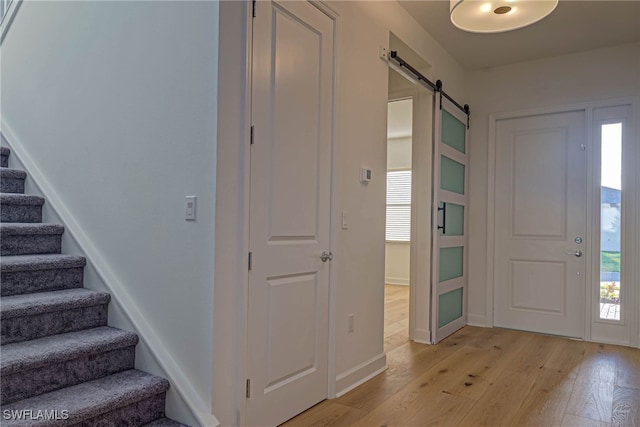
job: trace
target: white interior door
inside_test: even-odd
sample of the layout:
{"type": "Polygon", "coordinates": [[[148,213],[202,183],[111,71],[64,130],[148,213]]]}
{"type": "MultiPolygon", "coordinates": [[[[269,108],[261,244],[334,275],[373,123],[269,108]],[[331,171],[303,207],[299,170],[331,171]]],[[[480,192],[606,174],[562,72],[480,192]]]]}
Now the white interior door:
{"type": "Polygon", "coordinates": [[[468,163],[467,116],[447,99],[436,95],[436,105],[434,109],[434,142],[432,240],[431,316],[432,343],[436,343],[464,326],[467,320],[467,279],[468,235],[467,231],[468,215],[468,163]]]}
{"type": "Polygon", "coordinates": [[[254,127],[254,142],[251,149],[250,232],[250,259],[247,331],[247,376],[249,380],[245,424],[265,426],[277,425],[326,398],[328,382],[328,292],[330,259],[320,255],[330,250],[330,188],[333,87],[333,21],[307,1],[280,2],[258,1],[254,22],[252,116],[254,127]]]}
{"type": "Polygon", "coordinates": [[[585,148],[585,111],[572,112],[499,120],[496,126],[495,241],[494,326],[574,337],[584,338],[585,308],[586,189],[587,159],[585,148]]]}

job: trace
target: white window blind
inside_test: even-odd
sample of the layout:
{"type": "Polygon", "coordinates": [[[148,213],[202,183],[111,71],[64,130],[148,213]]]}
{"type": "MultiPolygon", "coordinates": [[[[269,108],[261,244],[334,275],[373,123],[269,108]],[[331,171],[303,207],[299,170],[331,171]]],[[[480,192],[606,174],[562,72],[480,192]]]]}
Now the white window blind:
{"type": "Polygon", "coordinates": [[[387,195],[386,218],[386,241],[410,241],[411,203],[411,171],[387,171],[387,195]]]}

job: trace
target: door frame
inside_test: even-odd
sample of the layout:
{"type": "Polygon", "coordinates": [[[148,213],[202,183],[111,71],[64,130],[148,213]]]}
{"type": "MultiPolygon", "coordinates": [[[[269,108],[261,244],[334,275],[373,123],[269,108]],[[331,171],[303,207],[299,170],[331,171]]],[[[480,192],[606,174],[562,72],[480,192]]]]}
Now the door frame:
{"type": "MultiPolygon", "coordinates": [[[[416,88],[389,92],[387,103],[404,99],[412,99],[413,103],[412,112],[412,183],[411,208],[409,302],[409,339],[418,343],[430,344],[430,271],[427,263],[419,263],[419,259],[430,259],[431,253],[430,240],[431,236],[430,205],[431,170],[425,165],[431,165],[432,159],[432,125],[423,117],[431,117],[434,94],[423,88],[416,88]],[[420,184],[424,184],[426,195],[420,195],[420,184]],[[426,157],[430,162],[421,163],[426,157]],[[425,214],[420,218],[421,213],[425,214]]],[[[389,66],[389,71],[394,70],[406,78],[405,74],[389,66]]]]}
{"type": "MultiPolygon", "coordinates": [[[[226,83],[218,87],[218,127],[216,161],[216,214],[214,275],[213,326],[213,368],[211,409],[222,425],[242,425],[245,421],[246,400],[245,396],[247,337],[248,293],[249,213],[250,152],[253,39],[252,1],[219,2],[220,34],[228,34],[219,40],[219,57],[218,80],[226,83]]],[[[340,212],[336,211],[335,175],[331,172],[330,223],[330,249],[335,255],[329,274],[329,322],[327,398],[335,397],[336,374],[335,359],[336,264],[340,259],[339,247],[335,246],[339,234],[334,225],[340,223],[340,212]]],[[[334,21],[334,41],[332,151],[332,172],[338,159],[335,140],[339,115],[338,106],[339,69],[340,15],[323,0],[309,0],[312,4],[334,21]]]]}
{"type": "MultiPolygon", "coordinates": [[[[590,147],[594,146],[595,140],[593,132],[594,109],[630,105],[632,112],[632,125],[635,132],[635,141],[639,139],[638,125],[640,121],[638,105],[640,99],[635,96],[597,101],[494,113],[489,114],[487,192],[486,254],[486,316],[485,323],[487,327],[494,327],[495,233],[495,182],[497,121],[540,115],[554,114],[578,111],[584,111],[586,119],[585,124],[586,146],[590,147]]],[[[586,258],[585,291],[585,333],[584,340],[593,341],[592,330],[593,315],[592,310],[594,298],[592,288],[594,281],[595,258],[593,247],[594,237],[599,234],[600,227],[594,224],[595,197],[592,185],[596,171],[594,150],[587,149],[587,221],[586,235],[587,241],[586,249],[590,255],[586,258]]],[[[627,297],[635,307],[629,314],[630,327],[629,334],[630,339],[628,343],[616,342],[616,344],[635,346],[640,345],[640,316],[637,312],[640,307],[640,286],[637,285],[635,289],[631,289],[627,297]]],[[[636,250],[632,255],[637,262],[635,266],[628,266],[627,282],[636,284],[640,271],[637,266],[640,261],[640,250],[636,250]]],[[[640,232],[640,217],[634,222],[627,225],[627,233],[633,241],[639,242],[640,232]]],[[[634,151],[631,156],[640,164],[640,148],[635,144],[631,144],[634,151]]],[[[640,197],[633,197],[631,209],[640,210],[640,197]]],[[[636,188],[640,188],[640,172],[636,171],[633,179],[636,188]]]]}

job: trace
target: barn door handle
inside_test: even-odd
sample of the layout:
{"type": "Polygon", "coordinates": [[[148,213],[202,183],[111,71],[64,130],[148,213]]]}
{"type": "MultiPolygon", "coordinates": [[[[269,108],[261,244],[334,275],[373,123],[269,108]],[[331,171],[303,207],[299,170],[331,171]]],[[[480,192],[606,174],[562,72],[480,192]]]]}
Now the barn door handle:
{"type": "Polygon", "coordinates": [[[320,259],[324,262],[330,261],[333,259],[333,255],[332,252],[323,251],[321,255],[320,254],[320,259]]]}
{"type": "Polygon", "coordinates": [[[442,207],[438,207],[438,211],[442,211],[443,212],[442,221],[442,226],[438,225],[437,228],[438,230],[442,230],[442,234],[446,234],[446,202],[442,202],[442,207]]]}

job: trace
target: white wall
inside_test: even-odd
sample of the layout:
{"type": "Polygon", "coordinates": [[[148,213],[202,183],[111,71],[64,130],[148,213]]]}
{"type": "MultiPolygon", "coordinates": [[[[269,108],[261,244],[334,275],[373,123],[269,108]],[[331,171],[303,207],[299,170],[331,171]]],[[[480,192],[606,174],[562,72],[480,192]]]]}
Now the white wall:
{"type": "Polygon", "coordinates": [[[486,257],[488,134],[489,114],[510,111],[524,110],[540,107],[550,107],[640,95],[640,44],[628,44],[620,46],[511,65],[488,70],[469,72],[466,79],[468,102],[471,106],[470,153],[471,160],[470,175],[470,213],[469,302],[468,310],[470,323],[486,325],[486,257]]]}
{"type": "Polygon", "coordinates": [[[410,275],[410,242],[385,242],[385,284],[404,285],[409,285],[410,275]]]}
{"type": "Polygon", "coordinates": [[[411,135],[407,137],[395,138],[391,138],[387,140],[387,170],[407,169],[411,169],[412,163],[412,140],[411,135]]]}
{"type": "MultiPolygon", "coordinates": [[[[175,381],[169,404],[169,415],[189,423],[196,423],[174,392],[181,386],[200,421],[210,420],[212,383],[212,350],[215,173],[216,155],[218,4],[214,2],[23,2],[2,45],[2,127],[32,175],[44,177],[41,186],[52,190],[46,194],[84,251],[91,253],[90,268],[99,270],[113,297],[110,314],[113,324],[128,324],[122,313],[129,310],[148,345],[175,381]],[[184,196],[198,195],[198,221],[184,221],[184,196]]],[[[85,286],[102,289],[101,284],[90,280],[85,286]]]]}
{"type": "Polygon", "coordinates": [[[464,73],[457,63],[395,2],[331,2],[340,15],[338,26],[338,119],[335,146],[335,177],[336,183],[334,197],[334,224],[340,224],[339,215],[342,210],[349,211],[350,225],[349,230],[339,230],[333,243],[336,255],[333,267],[336,271],[335,345],[336,391],[340,391],[373,371],[383,359],[383,303],[384,257],[386,141],[386,115],[388,92],[388,65],[378,57],[379,46],[388,46],[391,31],[431,65],[431,75],[444,81],[452,96],[461,98],[464,73]],[[373,169],[373,180],[366,186],[358,182],[358,170],[361,165],[373,169]],[[347,317],[351,312],[355,315],[355,332],[347,333],[347,317]]]}

